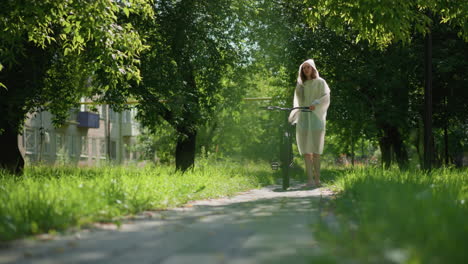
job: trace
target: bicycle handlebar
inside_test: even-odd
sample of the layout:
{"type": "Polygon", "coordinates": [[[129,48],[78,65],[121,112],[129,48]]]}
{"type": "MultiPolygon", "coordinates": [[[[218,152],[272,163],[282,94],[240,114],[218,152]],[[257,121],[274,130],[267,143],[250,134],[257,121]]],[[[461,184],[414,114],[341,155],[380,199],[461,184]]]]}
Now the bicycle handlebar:
{"type": "Polygon", "coordinates": [[[276,106],[266,106],[264,107],[260,107],[267,110],[274,110],[287,111],[291,111],[296,109],[305,110],[309,110],[309,107],[299,107],[287,108],[276,106]]]}

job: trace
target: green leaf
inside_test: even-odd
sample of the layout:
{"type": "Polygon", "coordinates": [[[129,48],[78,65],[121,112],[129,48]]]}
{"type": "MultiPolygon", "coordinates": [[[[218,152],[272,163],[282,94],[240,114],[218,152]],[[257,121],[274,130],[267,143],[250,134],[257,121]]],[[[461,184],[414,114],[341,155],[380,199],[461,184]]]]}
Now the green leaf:
{"type": "Polygon", "coordinates": [[[128,18],[129,16],[129,9],[125,7],[124,9],[123,7],[123,11],[128,18]]]}
{"type": "Polygon", "coordinates": [[[76,35],[74,39],[74,41],[78,42],[79,43],[84,43],[84,41],[83,37],[80,36],[82,35],[76,35]]]}
{"type": "Polygon", "coordinates": [[[67,34],[71,32],[71,25],[67,23],[69,25],[65,26],[64,31],[66,34],[67,34]]]}

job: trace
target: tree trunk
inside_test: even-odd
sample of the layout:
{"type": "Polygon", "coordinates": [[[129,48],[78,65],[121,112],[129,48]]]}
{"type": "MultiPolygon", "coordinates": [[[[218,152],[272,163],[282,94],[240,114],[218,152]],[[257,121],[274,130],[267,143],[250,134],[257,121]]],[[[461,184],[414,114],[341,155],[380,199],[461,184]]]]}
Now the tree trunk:
{"type": "Polygon", "coordinates": [[[382,162],[383,167],[387,169],[390,168],[391,162],[391,142],[390,142],[388,137],[384,131],[384,135],[380,138],[379,142],[380,150],[381,150],[382,162]]]}
{"type": "Polygon", "coordinates": [[[396,127],[389,125],[382,125],[382,136],[379,141],[379,143],[382,155],[382,163],[385,168],[389,168],[391,166],[392,158],[392,153],[395,153],[395,158],[397,162],[400,169],[406,169],[408,166],[408,154],[402,138],[401,134],[396,127]]]}
{"type": "Polygon", "coordinates": [[[444,137],[445,155],[445,165],[448,166],[450,162],[449,157],[449,146],[448,129],[449,123],[448,114],[447,97],[444,98],[445,113],[444,132],[444,137]]]}
{"type": "Polygon", "coordinates": [[[423,152],[424,145],[424,141],[423,137],[424,131],[423,125],[421,120],[419,118],[416,130],[416,138],[413,142],[417,152],[420,168],[424,168],[424,150],[423,152]]]}
{"type": "Polygon", "coordinates": [[[351,161],[353,168],[355,164],[355,138],[352,132],[351,137],[351,161]]]}
{"type": "Polygon", "coordinates": [[[18,146],[18,138],[17,129],[6,125],[2,125],[0,135],[0,145],[2,146],[2,150],[0,152],[0,169],[3,169],[10,173],[17,175],[21,175],[23,171],[24,165],[24,160],[18,146]]]}
{"type": "Polygon", "coordinates": [[[389,133],[390,131],[390,139],[392,142],[393,151],[394,151],[397,162],[400,169],[407,169],[408,167],[408,154],[402,138],[400,133],[396,127],[391,127],[389,133]]]}
{"type": "Polygon", "coordinates": [[[428,33],[425,38],[425,86],[424,99],[425,103],[424,112],[424,166],[426,170],[431,170],[432,168],[433,151],[431,139],[432,139],[432,37],[431,33],[428,33]]]}
{"type": "Polygon", "coordinates": [[[17,56],[17,63],[11,66],[7,64],[0,74],[0,82],[6,85],[7,89],[0,87],[0,144],[1,148],[0,159],[0,167],[10,172],[18,175],[22,173],[24,166],[24,160],[18,148],[18,134],[25,120],[27,112],[37,103],[31,104],[37,97],[43,87],[43,81],[50,62],[48,53],[41,48],[35,46],[31,43],[24,44],[24,54],[21,56],[17,56]]]}
{"type": "Polygon", "coordinates": [[[193,167],[195,159],[195,153],[196,139],[197,131],[192,129],[184,129],[181,131],[180,129],[179,132],[181,134],[178,139],[176,146],[176,151],[175,155],[176,161],[176,169],[184,172],[189,169],[193,167]]]}

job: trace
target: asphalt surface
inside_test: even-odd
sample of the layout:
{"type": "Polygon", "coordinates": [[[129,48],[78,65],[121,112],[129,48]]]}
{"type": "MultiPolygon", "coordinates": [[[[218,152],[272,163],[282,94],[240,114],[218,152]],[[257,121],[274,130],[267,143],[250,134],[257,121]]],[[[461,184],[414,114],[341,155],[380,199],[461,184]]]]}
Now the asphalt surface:
{"type": "Polygon", "coordinates": [[[207,264],[216,263],[242,264],[275,263],[310,263],[313,257],[321,254],[320,245],[315,241],[310,225],[317,221],[324,201],[333,193],[324,188],[305,190],[299,184],[284,192],[276,185],[260,189],[252,190],[230,197],[192,202],[183,207],[164,211],[143,212],[132,219],[124,221],[119,228],[114,224],[97,224],[91,229],[81,230],[58,236],[43,236],[39,238],[15,241],[0,250],[0,264],[11,263],[32,263],[36,264],[61,263],[110,263],[114,264],[133,263],[160,263],[164,264],[197,263],[207,264]]]}

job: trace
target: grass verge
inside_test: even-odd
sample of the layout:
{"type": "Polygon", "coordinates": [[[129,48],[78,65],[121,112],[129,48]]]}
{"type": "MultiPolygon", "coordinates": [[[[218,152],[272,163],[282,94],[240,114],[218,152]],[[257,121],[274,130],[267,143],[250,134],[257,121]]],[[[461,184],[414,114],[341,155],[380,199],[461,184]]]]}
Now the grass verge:
{"type": "Polygon", "coordinates": [[[409,263],[413,264],[424,263],[466,263],[468,256],[468,170],[438,169],[428,174],[418,171],[383,170],[376,168],[359,168],[341,172],[327,184],[338,186],[339,193],[336,198],[330,202],[322,212],[320,224],[314,226],[319,241],[330,257],[323,263],[341,263],[344,259],[351,263],[409,263]]]}
{"type": "Polygon", "coordinates": [[[183,174],[174,171],[174,167],[109,167],[87,168],[34,166],[26,168],[24,176],[19,179],[0,171],[0,241],[7,241],[36,234],[57,232],[73,226],[77,227],[99,221],[107,222],[112,221],[119,221],[120,217],[133,214],[145,210],[158,210],[182,205],[191,200],[219,197],[231,195],[237,192],[273,183],[274,179],[268,164],[263,164],[228,162],[218,162],[214,164],[207,160],[199,161],[194,169],[183,174]]]}

